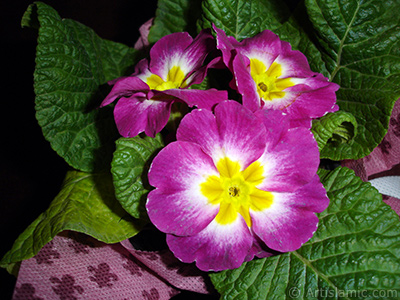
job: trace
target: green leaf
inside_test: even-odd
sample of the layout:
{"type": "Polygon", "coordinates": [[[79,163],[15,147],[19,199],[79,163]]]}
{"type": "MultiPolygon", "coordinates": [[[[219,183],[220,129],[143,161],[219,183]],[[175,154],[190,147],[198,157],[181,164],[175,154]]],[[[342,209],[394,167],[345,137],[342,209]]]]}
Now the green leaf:
{"type": "Polygon", "coordinates": [[[101,39],[89,28],[75,21],[62,19],[53,8],[43,3],[37,2],[29,7],[22,20],[22,25],[37,27],[40,23],[36,59],[36,67],[34,73],[34,86],[36,97],[36,117],[42,129],[44,136],[50,143],[53,149],[70,164],[73,168],[88,172],[105,168],[109,166],[114,148],[114,142],[118,135],[115,126],[111,108],[97,109],[109,90],[107,81],[122,76],[135,61],[136,51],[124,45],[101,39]]]}
{"type": "Polygon", "coordinates": [[[228,36],[233,36],[239,41],[245,38],[251,37],[260,32],[266,29],[273,30],[279,27],[284,20],[288,18],[288,11],[285,5],[281,1],[269,0],[271,1],[251,0],[250,1],[244,0],[204,0],[202,4],[203,15],[199,21],[199,26],[202,28],[210,28],[214,24],[219,28],[225,31],[228,36]]]}
{"type": "Polygon", "coordinates": [[[131,138],[119,138],[116,143],[117,147],[113,157],[111,173],[112,172],[116,196],[124,209],[133,216],[141,219],[148,220],[145,206],[147,195],[151,188],[147,180],[147,173],[151,162],[155,155],[164,146],[159,133],[155,138],[148,137],[142,138],[138,136],[131,138]]]}
{"type": "Polygon", "coordinates": [[[337,94],[338,104],[342,110],[353,114],[358,124],[358,134],[352,142],[342,144],[335,148],[336,153],[343,154],[339,159],[356,159],[366,156],[380,143],[387,131],[389,120],[394,103],[400,96],[400,13],[400,2],[374,0],[370,1],[356,0],[306,0],[307,11],[315,30],[314,34],[326,65],[331,81],[338,83],[341,87],[337,94]]]}
{"type": "Polygon", "coordinates": [[[319,119],[313,121],[312,131],[318,143],[321,154],[321,158],[328,158],[339,161],[343,155],[343,153],[339,153],[337,149],[340,146],[345,143],[351,143],[354,138],[357,134],[357,122],[353,115],[347,112],[341,111],[328,114],[319,119]]]}
{"type": "Polygon", "coordinates": [[[338,168],[331,172],[325,172],[321,179],[331,201],[327,210],[319,214],[320,221],[318,229],[310,241],[303,245],[299,250],[263,259],[257,259],[244,264],[238,269],[211,274],[211,279],[222,299],[349,299],[397,299],[400,294],[400,227],[399,216],[387,205],[383,202],[380,194],[368,183],[364,183],[350,169],[338,168]]]}
{"type": "Polygon", "coordinates": [[[131,237],[138,233],[144,223],[133,219],[133,218],[127,214],[115,198],[111,175],[108,173],[90,174],[77,171],[69,171],[60,192],[52,202],[49,208],[36,219],[17,239],[12,248],[3,258],[0,263],[1,267],[30,258],[37,254],[41,248],[55,237],[60,232],[66,230],[70,230],[84,233],[106,243],[115,243],[131,237]]]}
{"type": "Polygon", "coordinates": [[[153,25],[150,29],[149,36],[148,38],[150,43],[154,43],[164,36],[176,32],[180,32],[184,31],[189,32],[192,36],[196,36],[196,20],[199,18],[201,10],[201,0],[159,0],[153,25]]]}

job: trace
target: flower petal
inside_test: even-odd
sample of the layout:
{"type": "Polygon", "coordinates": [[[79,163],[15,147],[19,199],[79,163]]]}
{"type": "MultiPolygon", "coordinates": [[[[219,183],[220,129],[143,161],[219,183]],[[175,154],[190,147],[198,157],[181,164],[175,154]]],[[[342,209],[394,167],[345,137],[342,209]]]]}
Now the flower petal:
{"type": "Polygon", "coordinates": [[[215,111],[215,118],[210,111],[200,110],[194,111],[184,117],[178,129],[177,136],[178,140],[194,142],[201,146],[204,151],[213,158],[215,165],[221,159],[228,156],[230,160],[239,162],[243,170],[258,158],[259,158],[264,151],[265,145],[265,128],[255,115],[238,103],[234,101],[224,101],[216,106],[215,111]]]}
{"type": "Polygon", "coordinates": [[[150,51],[150,69],[152,73],[156,74],[165,80],[166,80],[169,71],[173,66],[178,64],[186,48],[191,44],[193,40],[191,36],[186,32],[177,32],[163,37],[158,41],[153,46],[150,51]]]}
{"type": "Polygon", "coordinates": [[[177,141],[185,141],[194,143],[200,146],[205,153],[211,157],[216,156],[222,156],[222,146],[220,140],[217,124],[215,117],[211,111],[202,109],[196,109],[191,112],[184,117],[181,121],[177,131],[177,141]]]}
{"type": "Polygon", "coordinates": [[[196,235],[188,237],[180,237],[171,235],[167,235],[167,244],[176,257],[186,263],[190,263],[195,261],[198,268],[204,271],[219,271],[227,269],[232,269],[240,267],[247,257],[252,246],[253,238],[243,218],[238,217],[235,222],[228,225],[220,225],[215,221],[211,222],[207,227],[196,235]]]}
{"type": "Polygon", "coordinates": [[[211,110],[215,105],[227,99],[228,95],[226,91],[221,91],[214,89],[205,90],[185,89],[172,89],[168,90],[162,91],[162,93],[172,96],[184,102],[191,107],[196,106],[199,108],[203,108],[211,110]]]}
{"type": "Polygon", "coordinates": [[[321,212],[328,206],[329,202],[326,192],[319,180],[319,178],[316,174],[311,182],[293,193],[273,193],[274,197],[274,202],[269,208],[262,211],[256,211],[250,210],[250,214],[253,222],[252,230],[271,249],[282,252],[294,251],[301,247],[302,244],[308,241],[316,230],[318,225],[318,218],[314,212],[321,212]]]}
{"type": "Polygon", "coordinates": [[[101,108],[111,103],[117,99],[121,97],[131,97],[135,93],[141,91],[145,92],[150,90],[147,84],[138,78],[130,76],[128,77],[124,77],[117,80],[114,85],[110,92],[101,104],[101,108]]]}
{"type": "Polygon", "coordinates": [[[237,89],[242,96],[242,100],[243,106],[249,109],[254,112],[262,107],[262,101],[257,91],[257,87],[255,82],[252,77],[248,67],[249,63],[248,62],[248,58],[240,54],[235,56],[232,64],[233,66],[237,89]]]}
{"type": "Polygon", "coordinates": [[[336,83],[330,82],[320,74],[311,78],[292,80],[299,83],[287,89],[288,93],[294,93],[299,94],[294,103],[283,110],[285,112],[291,115],[292,119],[318,118],[329,112],[334,112],[338,110],[338,106],[336,104],[336,96],[335,92],[340,88],[336,83]]]}
{"type": "Polygon", "coordinates": [[[215,111],[215,115],[223,149],[226,157],[233,161],[237,161],[242,165],[242,169],[246,168],[259,157],[265,148],[265,127],[261,124],[256,116],[249,110],[235,101],[226,101],[216,106],[215,111]]]}
{"type": "Polygon", "coordinates": [[[267,247],[263,241],[255,234],[254,234],[253,230],[252,230],[254,241],[253,239],[253,244],[251,249],[249,252],[248,258],[244,261],[249,261],[253,259],[255,255],[258,258],[263,258],[268,257],[279,254],[281,253],[279,252],[271,249],[267,247]]]}
{"type": "Polygon", "coordinates": [[[183,236],[196,234],[210,223],[215,217],[218,212],[219,205],[213,205],[201,192],[201,185],[208,176],[217,175],[217,171],[213,164],[212,160],[204,153],[198,145],[191,143],[178,141],[169,144],[159,152],[153,161],[148,175],[149,183],[157,188],[149,193],[148,200],[146,205],[150,219],[155,226],[160,230],[164,232],[183,236]]]}
{"type": "Polygon", "coordinates": [[[225,32],[222,30],[218,28],[213,24],[213,28],[216,33],[216,37],[217,47],[220,51],[221,49],[223,61],[228,68],[232,71],[231,64],[233,58],[235,54],[236,53],[232,52],[235,48],[240,46],[240,43],[235,40],[235,39],[231,37],[227,37],[225,32]]]}
{"type": "Polygon", "coordinates": [[[198,84],[202,83],[204,79],[207,74],[208,69],[213,68],[220,69],[224,69],[225,67],[220,56],[218,56],[210,61],[208,64],[199,68],[194,72],[189,75],[185,81],[188,87],[194,84],[198,84]]]}
{"type": "Polygon", "coordinates": [[[195,70],[200,68],[206,56],[213,48],[215,44],[213,37],[208,30],[203,30],[197,36],[195,40],[186,32],[173,33],[162,38],[156,43],[155,43],[150,52],[150,71],[155,74],[166,80],[169,72],[174,66],[179,66],[186,76],[191,74],[195,70]]]}
{"type": "Polygon", "coordinates": [[[191,66],[192,69],[199,69],[202,65],[206,57],[211,51],[215,49],[215,41],[211,33],[210,29],[204,29],[199,33],[193,41],[187,48],[185,52],[185,57],[183,59],[187,65],[191,66]]]}
{"type": "Polygon", "coordinates": [[[259,110],[254,113],[264,125],[266,129],[266,148],[270,149],[274,148],[278,143],[287,133],[290,126],[290,121],[291,121],[289,116],[284,114],[278,110],[270,110],[264,109],[266,110],[259,110]]]}
{"type": "Polygon", "coordinates": [[[168,121],[172,104],[172,101],[161,101],[147,100],[145,93],[136,93],[128,98],[121,98],[115,106],[114,113],[115,121],[120,134],[125,137],[133,137],[144,131],[146,135],[153,137],[162,130],[168,121]]]}
{"type": "Polygon", "coordinates": [[[276,34],[268,30],[264,30],[258,34],[253,37],[245,39],[241,41],[241,45],[238,49],[238,52],[250,59],[257,59],[263,62],[266,67],[269,68],[275,60],[285,49],[285,45],[279,38],[276,34]]]}
{"type": "Polygon", "coordinates": [[[293,77],[298,78],[307,78],[319,74],[312,72],[308,63],[306,56],[301,52],[297,50],[292,50],[289,42],[281,41],[281,51],[274,61],[282,66],[282,73],[280,77],[283,78],[293,77]]]}
{"type": "Polygon", "coordinates": [[[290,129],[285,136],[280,139],[279,143],[274,146],[273,144],[267,144],[266,150],[262,157],[258,160],[264,167],[264,173],[265,179],[257,188],[267,191],[288,192],[293,192],[300,187],[310,182],[316,173],[319,165],[319,152],[317,143],[314,138],[313,134],[306,128],[299,127],[290,129]]]}

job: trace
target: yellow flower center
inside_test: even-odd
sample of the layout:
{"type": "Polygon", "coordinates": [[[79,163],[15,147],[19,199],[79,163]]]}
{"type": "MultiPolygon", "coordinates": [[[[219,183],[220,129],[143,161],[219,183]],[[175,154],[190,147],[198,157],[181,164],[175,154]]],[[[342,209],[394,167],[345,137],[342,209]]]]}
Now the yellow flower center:
{"type": "Polygon", "coordinates": [[[294,85],[290,78],[279,78],[282,74],[282,69],[281,65],[275,62],[267,69],[264,63],[257,59],[253,58],[254,59],[250,59],[250,67],[251,75],[257,86],[257,91],[261,98],[266,101],[270,101],[276,98],[282,98],[285,96],[285,92],[283,90],[294,85]]]}
{"type": "Polygon", "coordinates": [[[179,66],[174,66],[169,71],[167,76],[167,80],[165,81],[159,76],[155,74],[153,74],[146,79],[146,83],[149,85],[150,89],[155,90],[164,91],[162,90],[174,89],[184,87],[186,87],[185,79],[185,75],[184,73],[179,66]]]}
{"type": "Polygon", "coordinates": [[[270,207],[273,201],[273,195],[269,192],[258,189],[256,186],[260,184],[264,179],[263,173],[264,169],[259,162],[255,162],[241,172],[239,162],[234,162],[226,157],[217,162],[217,168],[219,172],[219,176],[213,175],[209,177],[200,185],[201,193],[206,196],[211,204],[220,204],[220,208],[215,220],[222,225],[230,224],[235,221],[239,214],[241,214],[249,228],[252,224],[249,209],[256,211],[260,211],[270,207]]]}

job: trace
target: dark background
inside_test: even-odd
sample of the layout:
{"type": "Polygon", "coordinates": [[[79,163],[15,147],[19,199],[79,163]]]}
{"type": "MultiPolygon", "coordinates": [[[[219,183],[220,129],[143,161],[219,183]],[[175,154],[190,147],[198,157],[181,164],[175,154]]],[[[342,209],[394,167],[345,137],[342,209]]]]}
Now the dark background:
{"type": "MultiPolygon", "coordinates": [[[[50,145],[43,137],[41,130],[35,118],[33,84],[33,76],[37,31],[29,28],[21,28],[20,21],[26,9],[33,1],[17,0],[3,0],[0,5],[1,16],[0,21],[2,70],[2,77],[0,81],[1,91],[1,122],[0,205],[0,230],[2,234],[0,245],[0,258],[8,251],[19,234],[47,208],[52,200],[59,192],[63,178],[68,167],[64,161],[51,149],[50,145]]],[[[93,29],[100,37],[123,43],[132,47],[139,36],[138,27],[155,15],[156,0],[139,1],[135,0],[70,0],[66,1],[54,0],[42,0],[56,9],[62,18],[69,18],[80,22],[93,29]]],[[[16,279],[7,273],[4,269],[0,269],[0,299],[11,299],[16,279]]]]}

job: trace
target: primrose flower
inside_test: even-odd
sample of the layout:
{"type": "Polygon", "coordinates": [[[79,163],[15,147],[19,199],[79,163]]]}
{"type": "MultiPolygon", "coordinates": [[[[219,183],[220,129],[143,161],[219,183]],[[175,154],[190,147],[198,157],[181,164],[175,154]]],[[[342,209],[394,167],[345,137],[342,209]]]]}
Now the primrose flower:
{"type": "Polygon", "coordinates": [[[291,117],[292,126],[304,126],[310,128],[312,119],[321,117],[327,113],[338,110],[335,92],[340,88],[337,84],[330,82],[320,73],[312,72],[305,56],[299,51],[292,50],[289,43],[281,40],[273,32],[266,30],[251,38],[244,39],[240,43],[234,37],[227,37],[224,31],[213,26],[217,36],[217,48],[222,51],[224,63],[229,67],[235,77],[235,83],[238,91],[242,96],[243,105],[253,111],[260,108],[281,110],[291,117]]]}
{"type": "Polygon", "coordinates": [[[154,159],[148,174],[150,184],[156,188],[149,193],[146,207],[151,221],[160,230],[167,233],[167,244],[176,257],[187,263],[195,261],[199,269],[206,271],[216,271],[238,267],[245,261],[258,257],[267,257],[274,251],[285,252],[295,250],[311,238],[317,227],[318,219],[314,212],[322,212],[329,205],[329,200],[316,172],[319,164],[319,153],[317,144],[311,132],[303,127],[289,129],[289,118],[280,111],[268,110],[259,110],[255,114],[235,101],[224,101],[216,106],[214,115],[211,111],[199,109],[192,111],[183,118],[177,132],[177,141],[168,144],[154,159]]]}
{"type": "Polygon", "coordinates": [[[185,32],[174,33],[164,37],[154,44],[150,51],[150,60],[144,59],[137,64],[134,72],[131,76],[122,78],[116,81],[110,93],[100,105],[105,106],[118,99],[119,100],[114,109],[115,122],[121,135],[125,137],[132,137],[142,132],[149,136],[154,137],[167,123],[169,118],[172,104],[176,101],[185,103],[190,106],[195,106],[202,108],[210,109],[222,99],[227,99],[227,92],[213,89],[205,90],[188,89],[191,85],[201,83],[205,76],[208,68],[213,66],[218,60],[214,60],[203,67],[203,63],[209,52],[215,49],[215,42],[209,31],[204,30],[193,40],[191,36],[185,32]]]}

